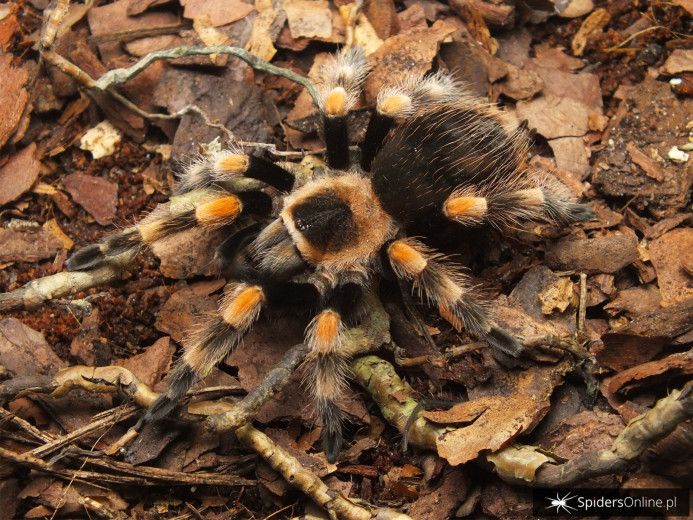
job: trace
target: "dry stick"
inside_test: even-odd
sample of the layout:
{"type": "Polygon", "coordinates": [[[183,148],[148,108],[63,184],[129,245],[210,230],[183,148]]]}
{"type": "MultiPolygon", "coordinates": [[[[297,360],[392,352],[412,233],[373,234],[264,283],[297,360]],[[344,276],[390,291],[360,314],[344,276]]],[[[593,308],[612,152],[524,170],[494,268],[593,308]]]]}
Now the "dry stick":
{"type": "Polygon", "coordinates": [[[99,285],[105,285],[119,279],[122,275],[125,268],[133,258],[133,254],[129,252],[115,257],[106,264],[90,271],[78,272],[63,272],[31,281],[19,289],[6,293],[0,294],[0,312],[5,312],[19,310],[27,310],[37,308],[49,300],[60,298],[80,292],[99,285]]]}
{"type": "Polygon", "coordinates": [[[347,520],[411,520],[410,516],[385,508],[376,508],[372,510],[354,503],[340,494],[331,490],[315,475],[301,465],[299,461],[278,446],[269,437],[249,424],[236,429],[236,436],[245,444],[259,453],[273,469],[281,473],[285,480],[302,491],[320,506],[338,516],[347,520]]]}
{"type": "Polygon", "coordinates": [[[295,370],[305,358],[308,352],[308,347],[304,344],[299,344],[290,348],[275,367],[265,374],[262,381],[250,391],[245,398],[238,403],[228,412],[212,415],[207,418],[207,425],[213,431],[220,432],[231,431],[236,429],[252,420],[262,406],[278,392],[285,387],[295,370]]]}
{"type": "Polygon", "coordinates": [[[587,275],[584,273],[580,273],[580,297],[578,314],[577,321],[577,325],[575,333],[576,338],[580,338],[584,335],[585,331],[586,310],[587,294],[587,288],[586,283],[587,275]]]}
{"type": "Polygon", "coordinates": [[[69,468],[63,469],[51,464],[28,453],[19,454],[0,447],[0,458],[46,473],[70,480],[81,480],[88,483],[99,482],[121,483],[143,485],[151,485],[165,483],[172,485],[197,485],[201,484],[235,486],[253,485],[254,481],[244,479],[234,475],[206,472],[191,473],[172,471],[158,468],[146,467],[136,467],[129,464],[113,461],[105,461],[97,459],[89,459],[91,464],[118,471],[126,474],[122,475],[104,472],[77,470],[69,468]]]}
{"type": "Polygon", "coordinates": [[[420,417],[408,424],[412,415],[418,407],[418,403],[410,396],[411,390],[399,377],[390,363],[374,355],[370,355],[355,359],[351,366],[356,382],[366,390],[379,407],[384,418],[398,429],[402,435],[407,436],[408,442],[415,446],[426,449],[435,449],[437,437],[445,433],[446,429],[435,425],[420,417]]]}
{"type": "Polygon", "coordinates": [[[316,86],[307,78],[299,75],[290,70],[279,67],[257,57],[245,49],[228,46],[219,45],[217,46],[182,46],[170,49],[150,53],[129,68],[121,68],[110,70],[94,82],[93,88],[104,91],[112,87],[126,82],[130,80],[156,61],[166,59],[174,59],[191,56],[218,54],[226,54],[234,56],[246,62],[254,69],[264,71],[276,76],[280,76],[288,79],[305,87],[308,91],[317,106],[319,97],[316,86]]]}
{"type": "Polygon", "coordinates": [[[134,405],[123,405],[113,410],[105,417],[90,423],[80,428],[58,438],[31,451],[33,457],[42,458],[96,431],[110,427],[119,422],[133,416],[140,408],[134,405]]]}
{"type": "Polygon", "coordinates": [[[40,35],[40,49],[47,49],[51,47],[56,37],[60,23],[67,13],[69,6],[69,0],[57,0],[44,11],[44,22],[42,25],[40,35]]]}
{"type": "Polygon", "coordinates": [[[560,465],[545,464],[538,469],[533,485],[550,487],[570,485],[593,477],[622,471],[648,448],[672,432],[681,423],[693,417],[693,382],[689,382],[680,390],[673,390],[670,395],[658,401],[652,409],[630,421],[614,442],[610,449],[601,450],[584,453],[560,465]]]}
{"type": "MultiPolygon", "coordinates": [[[[632,420],[622,431],[609,449],[586,452],[562,464],[546,463],[539,467],[533,479],[525,484],[540,487],[553,487],[570,485],[597,476],[620,472],[652,445],[669,434],[681,423],[693,417],[693,382],[689,382],[680,390],[673,390],[669,396],[662,399],[650,410],[632,420]]],[[[352,366],[357,382],[366,389],[379,406],[384,417],[404,434],[408,417],[417,404],[410,396],[410,389],[399,379],[390,363],[374,356],[368,356],[356,359],[352,366]]],[[[446,430],[420,418],[413,422],[409,434],[411,443],[424,448],[435,449],[437,437],[446,430]]],[[[490,461],[496,465],[498,457],[490,461]]]]}

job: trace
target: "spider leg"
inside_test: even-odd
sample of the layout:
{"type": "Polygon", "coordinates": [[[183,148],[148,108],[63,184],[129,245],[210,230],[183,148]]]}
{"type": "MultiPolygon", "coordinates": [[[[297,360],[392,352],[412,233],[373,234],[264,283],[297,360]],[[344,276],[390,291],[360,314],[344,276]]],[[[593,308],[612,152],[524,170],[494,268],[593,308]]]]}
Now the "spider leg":
{"type": "Polygon", "coordinates": [[[268,215],[272,209],[272,200],[269,194],[258,191],[232,193],[217,189],[215,190],[199,190],[160,205],[139,223],[120,232],[106,237],[99,243],[89,245],[79,250],[68,259],[65,265],[69,271],[85,270],[98,266],[110,258],[129,251],[137,252],[145,246],[195,226],[200,226],[212,229],[232,224],[242,212],[268,215]]]}
{"type": "Polygon", "coordinates": [[[397,277],[411,282],[420,295],[425,295],[429,302],[437,305],[441,315],[460,331],[464,326],[473,335],[483,339],[499,350],[515,357],[519,355],[523,348],[518,340],[494,324],[487,306],[476,297],[471,282],[461,271],[451,264],[439,262],[440,255],[429,250],[422,244],[410,238],[393,240],[383,246],[382,252],[397,277]]]}
{"type": "Polygon", "coordinates": [[[214,316],[198,331],[191,335],[185,346],[183,355],[177,362],[167,379],[168,387],[147,410],[136,426],[138,430],[146,424],[157,420],[169,414],[192,385],[206,377],[210,371],[233,351],[258,318],[262,308],[267,305],[273,306],[315,304],[319,296],[316,288],[311,283],[279,282],[260,285],[240,283],[231,286],[214,316]]]}
{"type": "Polygon", "coordinates": [[[356,317],[359,302],[362,295],[362,287],[355,283],[347,283],[336,287],[324,301],[321,311],[315,316],[306,329],[306,343],[309,347],[305,380],[315,399],[317,413],[322,425],[322,441],[327,460],[332,463],[337,460],[342,442],[342,413],[336,402],[343,396],[347,384],[348,364],[349,356],[342,345],[348,324],[356,317]]]}
{"type": "Polygon", "coordinates": [[[463,224],[470,225],[487,222],[497,227],[502,227],[521,220],[547,220],[563,225],[588,220],[594,215],[589,206],[570,201],[566,188],[558,183],[541,180],[531,186],[519,186],[510,182],[506,186],[496,183],[485,189],[463,188],[454,191],[443,204],[443,212],[447,218],[463,224]]]}
{"type": "Polygon", "coordinates": [[[467,95],[460,84],[451,75],[440,72],[425,76],[408,76],[404,80],[392,85],[386,86],[378,93],[375,110],[370,118],[365,138],[362,144],[361,167],[366,171],[370,171],[373,160],[380,150],[387,135],[395,124],[401,124],[414,115],[416,111],[424,105],[438,105],[459,100],[467,95]]]}
{"type": "Polygon", "coordinates": [[[289,192],[293,187],[295,179],[293,174],[280,166],[266,159],[246,154],[236,147],[230,149],[203,156],[188,166],[181,178],[177,193],[184,193],[197,189],[221,184],[234,178],[243,177],[259,180],[283,192],[289,192]]]}
{"type": "Polygon", "coordinates": [[[366,61],[363,51],[358,46],[344,50],[333,59],[321,67],[318,74],[319,91],[320,97],[319,107],[323,124],[328,166],[337,169],[346,169],[349,165],[349,140],[347,118],[349,112],[358,99],[362,85],[369,71],[369,67],[366,61]]]}

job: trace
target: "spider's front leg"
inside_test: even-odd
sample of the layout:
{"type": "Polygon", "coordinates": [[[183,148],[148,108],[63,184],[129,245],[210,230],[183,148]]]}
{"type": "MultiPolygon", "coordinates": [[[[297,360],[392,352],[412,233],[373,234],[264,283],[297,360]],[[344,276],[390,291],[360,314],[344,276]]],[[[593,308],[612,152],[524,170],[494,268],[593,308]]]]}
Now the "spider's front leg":
{"type": "Polygon", "coordinates": [[[226,293],[215,315],[210,319],[197,331],[192,333],[185,345],[184,352],[167,379],[168,387],[147,410],[134,429],[139,430],[148,423],[153,422],[168,415],[193,384],[205,378],[214,367],[225,359],[238,345],[244,336],[257,320],[264,306],[302,306],[308,304],[315,305],[319,296],[313,284],[290,282],[282,282],[259,284],[243,282],[227,285],[226,293]]]}
{"type": "Polygon", "coordinates": [[[322,119],[327,156],[327,163],[331,168],[340,169],[347,169],[349,165],[349,140],[347,118],[349,112],[356,103],[360,94],[361,87],[369,71],[369,66],[366,60],[363,50],[358,47],[353,47],[344,50],[320,68],[317,79],[320,94],[319,107],[322,119]]]}
{"type": "Polygon", "coordinates": [[[315,316],[306,329],[306,343],[310,349],[306,362],[305,381],[315,398],[316,411],[323,428],[322,435],[323,449],[329,462],[334,463],[337,459],[341,448],[342,436],[342,414],[337,403],[346,391],[349,353],[344,350],[344,338],[349,326],[357,319],[363,290],[361,286],[355,283],[347,283],[337,286],[323,301],[321,312],[315,316]]]}
{"type": "Polygon", "coordinates": [[[411,282],[420,295],[425,295],[429,302],[437,305],[441,315],[460,331],[464,326],[472,335],[487,341],[490,345],[507,354],[516,357],[522,352],[523,346],[516,338],[494,324],[486,305],[476,297],[471,281],[456,266],[438,261],[440,255],[433,252],[419,242],[410,238],[393,240],[384,246],[382,250],[394,273],[398,278],[411,282]]]}
{"type": "Polygon", "coordinates": [[[175,197],[168,203],[160,205],[139,223],[107,237],[99,243],[84,247],[71,256],[65,264],[70,271],[91,269],[107,261],[111,258],[129,251],[136,253],[143,248],[182,231],[197,226],[213,229],[232,224],[243,212],[267,216],[271,213],[273,205],[271,196],[262,191],[251,191],[233,192],[224,188],[226,182],[234,178],[242,177],[259,180],[281,191],[291,191],[295,180],[292,174],[279,166],[264,159],[244,154],[235,149],[205,156],[189,166],[183,175],[175,197]]]}

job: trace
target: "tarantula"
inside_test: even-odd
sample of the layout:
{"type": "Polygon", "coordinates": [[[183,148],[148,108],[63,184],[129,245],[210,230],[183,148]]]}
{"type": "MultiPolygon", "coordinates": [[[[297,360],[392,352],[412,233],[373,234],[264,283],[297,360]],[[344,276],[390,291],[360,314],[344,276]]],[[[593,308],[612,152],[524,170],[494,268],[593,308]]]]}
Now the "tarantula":
{"type": "Polygon", "coordinates": [[[569,201],[564,188],[532,173],[527,166],[528,137],[525,129],[514,124],[502,110],[466,93],[451,76],[440,73],[406,79],[381,90],[360,151],[360,165],[351,165],[346,117],[358,98],[369,69],[362,50],[353,48],[342,51],[320,70],[320,108],[329,170],[326,175],[302,182],[284,168],[268,160],[233,149],[203,157],[189,167],[180,182],[179,193],[199,191],[201,195],[185,205],[162,204],[139,223],[77,252],[66,263],[68,270],[87,270],[124,252],[133,252],[189,227],[217,228],[231,224],[245,213],[259,215],[261,222],[231,234],[219,246],[216,256],[231,279],[216,314],[187,341],[183,354],[168,377],[168,389],[147,410],[136,428],[167,415],[195,382],[203,378],[236,347],[266,306],[301,305],[315,310],[305,333],[311,367],[306,373],[323,429],[323,448],[329,461],[336,461],[341,447],[342,418],[337,402],[345,386],[347,356],[341,345],[346,329],[359,321],[363,296],[381,275],[409,285],[457,329],[465,328],[470,334],[511,355],[517,356],[523,347],[517,339],[497,326],[469,279],[459,267],[448,262],[426,243],[443,227],[488,224],[499,227],[520,219],[548,219],[563,224],[585,220],[591,213],[588,207],[569,201]],[[229,188],[229,181],[237,176],[259,180],[268,187],[255,191],[240,191],[229,188]]]}

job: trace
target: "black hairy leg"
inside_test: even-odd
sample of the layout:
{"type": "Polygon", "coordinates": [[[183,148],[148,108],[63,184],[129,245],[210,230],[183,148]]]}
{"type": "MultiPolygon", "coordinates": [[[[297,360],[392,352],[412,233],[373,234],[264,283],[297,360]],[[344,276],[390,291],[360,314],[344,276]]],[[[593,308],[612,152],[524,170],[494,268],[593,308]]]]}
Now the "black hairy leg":
{"type": "Polygon", "coordinates": [[[322,437],[323,449],[329,462],[335,462],[339,456],[342,440],[342,415],[337,403],[346,392],[349,356],[343,345],[348,326],[353,324],[358,317],[363,287],[354,283],[347,283],[336,288],[324,302],[321,312],[315,316],[306,329],[306,342],[309,347],[309,352],[306,363],[304,380],[313,395],[317,414],[322,426],[322,437]]]}
{"type": "Polygon", "coordinates": [[[355,104],[360,94],[360,89],[369,71],[364,52],[358,47],[345,50],[334,59],[322,66],[319,75],[320,103],[319,107],[321,114],[326,150],[327,163],[331,168],[343,170],[348,168],[350,164],[349,149],[349,135],[347,121],[348,113],[355,104]]]}
{"type": "Polygon", "coordinates": [[[264,192],[251,192],[233,193],[218,189],[201,189],[176,198],[171,202],[160,205],[139,223],[120,232],[106,237],[102,242],[84,247],[71,256],[66,263],[67,269],[72,271],[91,269],[113,257],[128,252],[137,253],[144,247],[193,227],[199,226],[211,229],[227,226],[235,222],[242,213],[250,213],[266,215],[272,211],[272,198],[264,192]]]}
{"type": "Polygon", "coordinates": [[[295,181],[293,174],[275,163],[263,158],[246,154],[234,147],[228,150],[216,152],[206,156],[202,156],[188,166],[182,175],[176,193],[186,193],[193,190],[214,186],[223,186],[228,182],[241,177],[258,180],[283,192],[288,192],[293,188],[295,181]]]}
{"type": "Polygon", "coordinates": [[[487,223],[499,228],[528,220],[543,220],[565,225],[590,219],[593,215],[591,208],[581,204],[573,203],[561,192],[566,190],[562,186],[540,178],[530,185],[523,178],[513,182],[496,183],[497,185],[461,188],[452,193],[443,204],[443,212],[447,218],[464,225],[472,225],[487,223]]]}
{"type": "Polygon", "coordinates": [[[148,409],[135,428],[138,429],[169,414],[192,385],[204,378],[219,363],[233,351],[257,319],[266,300],[265,290],[260,286],[241,283],[226,288],[226,294],[216,314],[191,335],[186,343],[184,352],[167,379],[168,387],[148,409]]]}
{"type": "Polygon", "coordinates": [[[458,330],[465,328],[471,335],[485,340],[492,346],[505,353],[517,357],[523,351],[523,346],[516,338],[499,328],[494,324],[487,306],[477,298],[474,288],[469,279],[454,265],[439,261],[441,255],[432,252],[422,244],[412,239],[397,239],[385,245],[384,252],[396,277],[411,282],[413,289],[430,303],[437,305],[440,314],[458,330]]]}
{"type": "Polygon", "coordinates": [[[150,407],[137,425],[138,429],[169,414],[192,385],[205,378],[210,370],[226,358],[236,347],[257,320],[263,307],[269,305],[278,308],[296,306],[309,308],[318,306],[320,295],[314,284],[291,282],[278,282],[262,285],[252,285],[247,283],[229,284],[225,289],[225,294],[215,315],[190,335],[185,344],[184,352],[167,379],[168,388],[150,407]]]}

